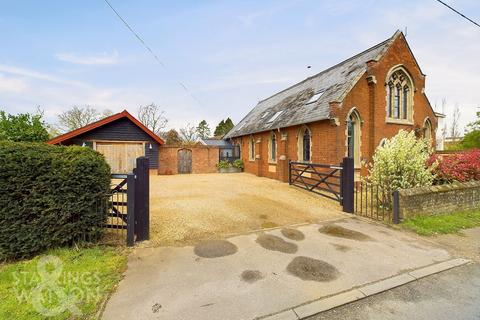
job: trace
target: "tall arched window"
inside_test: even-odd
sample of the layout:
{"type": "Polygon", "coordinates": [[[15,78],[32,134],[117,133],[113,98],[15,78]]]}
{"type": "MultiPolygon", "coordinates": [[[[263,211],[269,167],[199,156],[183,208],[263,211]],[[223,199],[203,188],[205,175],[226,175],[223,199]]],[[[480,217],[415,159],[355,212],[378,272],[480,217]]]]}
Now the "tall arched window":
{"type": "Polygon", "coordinates": [[[311,161],[311,132],[309,128],[305,126],[303,126],[298,132],[297,140],[298,156],[297,154],[298,160],[298,161],[302,161],[307,162],[311,161]]]}
{"type": "Polygon", "coordinates": [[[361,122],[359,114],[356,110],[352,110],[350,114],[347,119],[347,156],[354,159],[355,168],[360,166],[360,141],[361,127],[360,129],[361,122]]]}
{"type": "Polygon", "coordinates": [[[272,162],[276,162],[277,145],[276,136],[275,132],[272,132],[270,136],[269,143],[269,161],[272,162]]]}
{"type": "Polygon", "coordinates": [[[254,161],[255,159],[255,142],[253,137],[252,136],[249,140],[249,159],[250,161],[254,161]]]}
{"type": "Polygon", "coordinates": [[[413,98],[412,93],[413,84],[411,79],[406,70],[400,67],[393,72],[391,74],[387,80],[386,86],[387,114],[387,118],[396,119],[411,120],[413,111],[413,98]]]}
{"type": "Polygon", "coordinates": [[[303,161],[310,161],[311,159],[310,149],[311,145],[311,139],[310,132],[307,128],[304,132],[303,137],[303,161]]]}

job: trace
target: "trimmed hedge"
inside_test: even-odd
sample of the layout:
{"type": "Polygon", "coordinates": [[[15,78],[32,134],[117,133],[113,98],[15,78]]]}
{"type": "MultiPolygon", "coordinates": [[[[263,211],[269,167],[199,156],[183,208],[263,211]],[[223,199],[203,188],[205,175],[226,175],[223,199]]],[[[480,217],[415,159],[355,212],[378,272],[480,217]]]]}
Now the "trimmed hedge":
{"type": "Polygon", "coordinates": [[[82,239],[96,239],[102,232],[101,224],[106,220],[106,210],[100,209],[110,185],[110,169],[102,155],[88,148],[75,146],[70,147],[54,146],[38,143],[17,143],[2,141],[0,147],[0,260],[28,257],[49,248],[69,245],[82,239]]]}

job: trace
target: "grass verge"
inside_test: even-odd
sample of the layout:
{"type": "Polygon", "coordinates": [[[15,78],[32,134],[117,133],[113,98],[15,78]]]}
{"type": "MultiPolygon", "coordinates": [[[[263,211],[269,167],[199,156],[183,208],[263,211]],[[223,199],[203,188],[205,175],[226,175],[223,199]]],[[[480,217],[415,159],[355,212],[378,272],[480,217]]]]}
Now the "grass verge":
{"type": "Polygon", "coordinates": [[[0,264],[0,315],[0,319],[27,319],[31,320],[48,318],[53,319],[93,319],[104,301],[119,282],[126,267],[126,250],[117,248],[97,246],[89,248],[66,248],[51,250],[32,259],[10,263],[0,264]]]}
{"type": "Polygon", "coordinates": [[[421,235],[429,236],[437,234],[441,234],[458,233],[460,230],[480,226],[480,209],[477,210],[448,214],[429,216],[419,216],[408,219],[402,223],[402,227],[412,230],[421,235]]]}

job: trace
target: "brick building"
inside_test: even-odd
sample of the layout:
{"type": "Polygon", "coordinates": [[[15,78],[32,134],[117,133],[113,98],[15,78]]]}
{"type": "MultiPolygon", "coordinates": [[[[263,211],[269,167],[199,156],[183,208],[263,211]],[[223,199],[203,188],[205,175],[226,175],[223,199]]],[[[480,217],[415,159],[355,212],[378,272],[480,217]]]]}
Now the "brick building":
{"type": "Polygon", "coordinates": [[[353,156],[357,172],[365,173],[365,165],[369,163],[376,148],[381,144],[383,139],[394,136],[400,129],[413,130],[420,136],[424,136],[431,139],[434,146],[437,118],[425,94],[425,75],[421,70],[402,32],[397,31],[392,37],[379,44],[280,92],[258,103],[225,137],[240,146],[246,171],[261,176],[287,181],[288,177],[288,160],[329,164],[339,164],[344,156],[353,156]]]}

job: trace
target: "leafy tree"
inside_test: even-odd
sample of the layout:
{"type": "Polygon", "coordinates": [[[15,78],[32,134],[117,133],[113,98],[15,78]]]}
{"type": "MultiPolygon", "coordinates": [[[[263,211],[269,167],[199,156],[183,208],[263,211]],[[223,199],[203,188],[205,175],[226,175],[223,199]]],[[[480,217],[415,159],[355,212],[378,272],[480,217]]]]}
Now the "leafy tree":
{"type": "Polygon", "coordinates": [[[409,188],[420,186],[426,186],[431,185],[434,179],[433,171],[435,164],[429,167],[426,164],[430,156],[429,143],[424,139],[416,139],[414,131],[408,132],[404,130],[400,130],[398,134],[390,139],[387,139],[384,145],[377,148],[373,157],[373,165],[370,170],[370,180],[375,183],[393,190],[409,188]]]}
{"type": "Polygon", "coordinates": [[[199,138],[203,139],[207,139],[210,135],[211,133],[210,128],[208,124],[205,120],[202,120],[198,125],[196,129],[196,133],[199,138]]]}
{"type": "Polygon", "coordinates": [[[179,145],[183,142],[179,134],[175,129],[170,129],[165,135],[165,143],[168,145],[179,145]]]}
{"type": "Polygon", "coordinates": [[[167,126],[168,120],[165,115],[165,111],[161,110],[159,106],[153,103],[145,106],[140,106],[138,112],[138,117],[139,121],[143,123],[147,127],[156,134],[160,134],[162,130],[167,126]]]}
{"type": "Polygon", "coordinates": [[[234,125],[231,119],[229,118],[225,119],[227,120],[221,120],[220,122],[215,129],[214,134],[215,136],[219,136],[222,137],[228,133],[234,126],[234,125]]]}
{"type": "Polygon", "coordinates": [[[478,112],[477,113],[477,120],[468,124],[467,127],[467,132],[461,142],[461,146],[465,149],[467,149],[480,148],[480,111],[478,112]]]}
{"type": "Polygon", "coordinates": [[[26,113],[14,115],[7,114],[3,111],[0,111],[0,140],[5,140],[17,142],[21,141],[30,142],[43,142],[49,140],[49,135],[46,128],[47,126],[43,120],[43,113],[31,114],[26,113]]]}
{"type": "Polygon", "coordinates": [[[186,126],[180,129],[180,135],[182,139],[184,144],[194,144],[197,138],[196,128],[191,124],[187,122],[186,126]]]}

